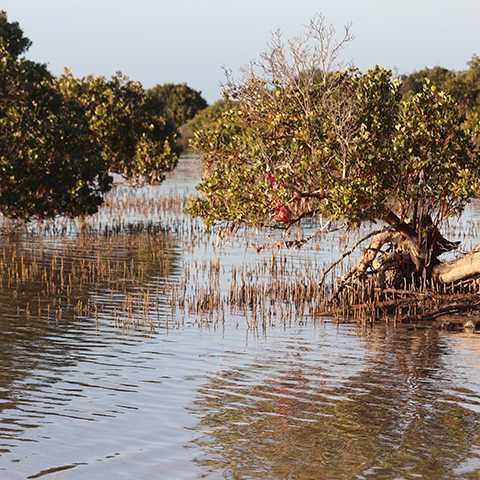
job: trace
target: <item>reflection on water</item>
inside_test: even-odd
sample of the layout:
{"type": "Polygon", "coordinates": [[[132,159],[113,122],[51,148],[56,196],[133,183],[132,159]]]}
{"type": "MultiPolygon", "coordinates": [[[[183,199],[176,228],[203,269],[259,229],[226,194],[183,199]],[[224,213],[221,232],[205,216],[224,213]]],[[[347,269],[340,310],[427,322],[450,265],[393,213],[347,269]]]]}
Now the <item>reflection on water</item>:
{"type": "Polygon", "coordinates": [[[447,371],[443,358],[454,353],[442,336],[435,331],[416,332],[378,327],[369,332],[340,332],[334,335],[328,327],[317,342],[312,342],[302,334],[295,334],[281,345],[267,345],[246,363],[223,368],[200,390],[192,411],[200,418],[195,430],[202,434],[193,443],[203,452],[196,460],[208,473],[223,468],[225,478],[311,479],[364,478],[463,478],[459,472],[480,472],[480,413],[470,405],[479,405],[480,394],[457,384],[452,376],[455,366],[447,371]]]}
{"type": "MultiPolygon", "coordinates": [[[[228,296],[232,266],[274,261],[269,252],[260,257],[234,243],[216,250],[213,238],[204,238],[182,218],[175,218],[167,225],[168,213],[158,207],[156,216],[142,212],[143,205],[156,203],[155,191],[149,187],[141,191],[117,193],[142,198],[136,209],[126,213],[129,222],[138,217],[150,229],[114,234],[100,227],[98,235],[52,235],[24,234],[0,238],[0,478],[11,479],[242,479],[388,479],[392,478],[467,479],[480,478],[480,335],[470,332],[450,334],[429,328],[411,329],[404,326],[378,325],[369,329],[296,317],[287,322],[275,316],[253,328],[244,312],[224,310],[223,318],[205,318],[181,310],[172,299],[188,289],[194,297],[209,280],[228,296]],[[206,267],[212,258],[217,274],[213,282],[206,267]]],[[[166,196],[191,191],[195,180],[186,157],[177,172],[160,189],[166,196]]],[[[317,247],[313,254],[315,262],[330,252],[317,247]]],[[[281,255],[293,262],[299,252],[285,252],[281,255]]],[[[109,216],[104,212],[95,221],[104,223],[109,216]]],[[[125,224],[123,218],[115,217],[116,224],[125,224]]],[[[301,273],[304,264],[292,271],[301,273]]]]}

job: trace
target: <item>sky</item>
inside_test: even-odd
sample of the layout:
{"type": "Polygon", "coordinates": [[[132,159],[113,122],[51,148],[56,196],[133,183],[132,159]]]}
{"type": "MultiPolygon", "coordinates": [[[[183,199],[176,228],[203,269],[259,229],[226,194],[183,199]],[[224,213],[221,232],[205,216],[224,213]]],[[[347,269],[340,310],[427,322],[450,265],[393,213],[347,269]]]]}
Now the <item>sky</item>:
{"type": "Polygon", "coordinates": [[[9,22],[18,22],[24,33],[33,43],[25,58],[45,64],[54,75],[59,76],[68,67],[77,78],[91,74],[109,77],[119,71],[148,88],[166,83],[186,83],[192,88],[199,91],[210,104],[221,98],[222,85],[225,79],[223,67],[235,72],[264,51],[274,31],[281,30],[285,40],[304,33],[306,24],[317,14],[323,15],[327,24],[332,24],[340,36],[345,24],[350,24],[354,40],[342,54],[345,61],[352,62],[363,72],[376,64],[391,69],[398,75],[408,74],[426,67],[440,66],[455,70],[464,70],[474,54],[480,55],[480,0],[187,0],[0,0],[0,9],[6,11],[9,22]]]}

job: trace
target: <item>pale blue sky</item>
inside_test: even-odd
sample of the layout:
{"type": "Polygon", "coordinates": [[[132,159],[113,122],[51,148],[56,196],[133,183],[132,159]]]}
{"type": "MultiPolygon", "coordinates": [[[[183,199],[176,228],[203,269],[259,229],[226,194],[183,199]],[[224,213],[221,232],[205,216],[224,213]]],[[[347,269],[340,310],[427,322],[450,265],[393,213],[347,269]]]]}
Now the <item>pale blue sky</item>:
{"type": "Polygon", "coordinates": [[[48,64],[50,71],[58,77],[67,66],[77,78],[90,74],[109,76],[119,70],[147,88],[168,82],[178,83],[185,82],[202,93],[210,104],[220,97],[224,66],[235,71],[263,51],[272,31],[281,28],[286,38],[303,33],[304,26],[315,13],[320,13],[341,32],[344,24],[351,22],[355,40],[344,53],[345,60],[352,61],[363,71],[376,64],[393,69],[400,74],[438,65],[462,71],[474,53],[480,54],[480,0],[202,0],[1,0],[0,8],[7,12],[9,21],[17,21],[34,44],[26,55],[29,59],[48,64]]]}

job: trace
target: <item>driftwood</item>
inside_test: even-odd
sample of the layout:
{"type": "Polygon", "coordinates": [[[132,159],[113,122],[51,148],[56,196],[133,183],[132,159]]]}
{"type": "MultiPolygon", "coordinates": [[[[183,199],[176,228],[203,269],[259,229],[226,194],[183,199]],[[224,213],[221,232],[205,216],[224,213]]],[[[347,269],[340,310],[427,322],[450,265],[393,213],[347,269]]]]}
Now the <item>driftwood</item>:
{"type": "Polygon", "coordinates": [[[474,277],[480,274],[480,243],[472,251],[461,257],[455,260],[441,263],[437,265],[433,268],[433,277],[435,280],[444,284],[450,284],[465,280],[466,279],[474,277]]]}

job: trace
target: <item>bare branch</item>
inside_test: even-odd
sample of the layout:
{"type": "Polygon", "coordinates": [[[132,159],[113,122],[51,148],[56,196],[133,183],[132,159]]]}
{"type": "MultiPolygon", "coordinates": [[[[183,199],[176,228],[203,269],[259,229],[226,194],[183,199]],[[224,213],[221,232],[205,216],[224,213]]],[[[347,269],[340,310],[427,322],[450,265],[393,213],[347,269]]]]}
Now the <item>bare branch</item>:
{"type": "Polygon", "coordinates": [[[323,272],[319,282],[319,286],[322,286],[325,280],[326,275],[337,265],[345,258],[353,253],[360,244],[372,237],[376,235],[384,232],[390,230],[390,227],[385,226],[380,229],[373,231],[361,238],[347,251],[343,253],[339,259],[334,262],[323,272]]]}
{"type": "Polygon", "coordinates": [[[333,223],[330,219],[327,223],[313,234],[308,237],[292,241],[290,240],[278,241],[271,245],[257,246],[252,244],[250,245],[258,254],[263,250],[270,250],[276,248],[280,249],[284,247],[292,249],[298,249],[300,248],[314,238],[322,234],[332,233],[339,230],[343,229],[345,225],[338,226],[328,230],[326,229],[333,223]]]}

